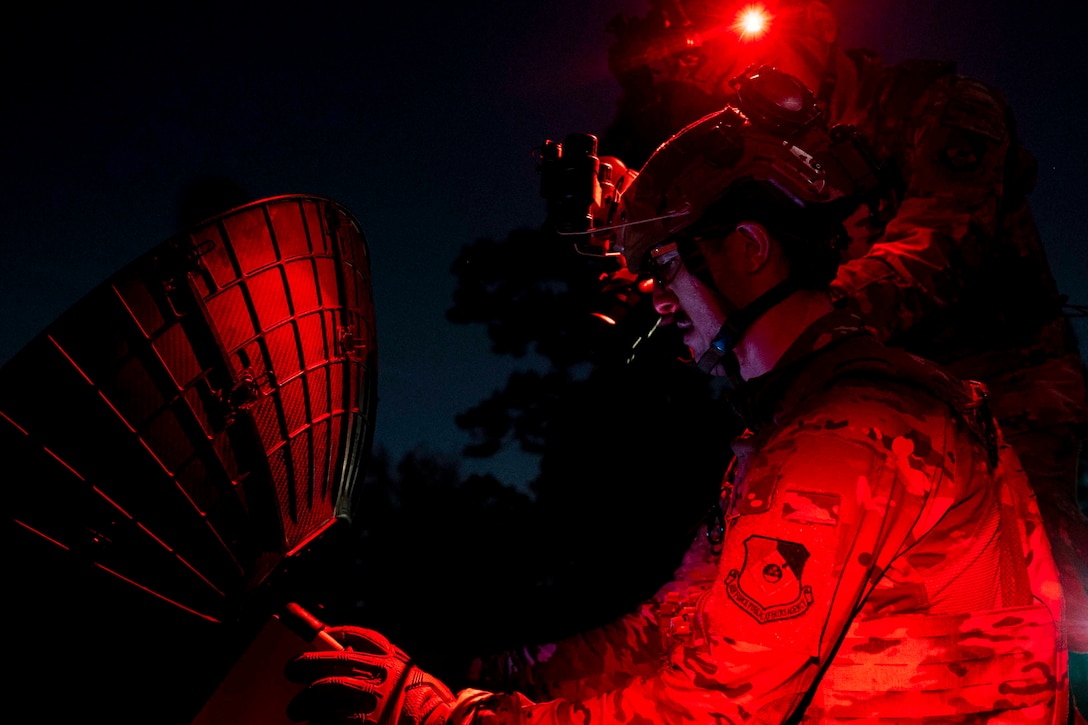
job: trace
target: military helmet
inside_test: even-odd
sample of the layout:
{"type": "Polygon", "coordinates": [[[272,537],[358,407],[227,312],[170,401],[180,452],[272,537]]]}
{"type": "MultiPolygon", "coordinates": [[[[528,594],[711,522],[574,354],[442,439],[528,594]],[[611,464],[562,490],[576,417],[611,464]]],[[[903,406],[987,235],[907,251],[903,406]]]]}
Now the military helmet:
{"type": "Polygon", "coordinates": [[[685,127],[656,149],[620,196],[614,212],[612,251],[621,253],[629,271],[638,275],[644,268],[649,250],[668,241],[677,241],[710,225],[721,227],[746,220],[762,222],[779,236],[798,237],[808,243],[830,243],[844,220],[877,184],[877,165],[858,135],[849,127],[826,128],[809,90],[792,76],[764,67],[751,69],[734,81],[738,92],[737,106],[727,106],[685,127]]]}

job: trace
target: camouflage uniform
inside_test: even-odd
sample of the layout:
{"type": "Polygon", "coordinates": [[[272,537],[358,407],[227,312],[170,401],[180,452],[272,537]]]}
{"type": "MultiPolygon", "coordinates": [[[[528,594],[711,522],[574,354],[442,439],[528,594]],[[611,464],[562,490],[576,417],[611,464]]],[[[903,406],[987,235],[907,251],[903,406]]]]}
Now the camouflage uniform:
{"type": "Polygon", "coordinates": [[[888,67],[871,53],[851,52],[859,70],[858,96],[852,110],[830,121],[854,123],[894,165],[901,184],[894,218],[868,235],[855,233],[854,258],[842,265],[831,291],[841,304],[860,314],[882,340],[937,361],[958,376],[983,381],[990,390],[991,404],[1010,445],[1016,450],[1036,493],[1065,589],[1070,650],[1088,652],[1088,521],[1077,504],[1076,486],[1078,456],[1088,418],[1082,362],[1027,201],[1035,179],[1035,160],[1019,145],[1011,112],[1001,94],[984,83],[954,74],[952,64],[919,60],[888,67]]]}
{"type": "Polygon", "coordinates": [[[562,698],[534,704],[520,696],[462,692],[460,701],[475,703],[474,723],[701,723],[780,722],[803,711],[804,721],[989,722],[1062,723],[1066,716],[1067,680],[1057,573],[1030,489],[1017,461],[968,387],[919,359],[881,345],[847,314],[835,313],[818,322],[799,339],[771,373],[750,383],[748,412],[754,430],[735,442],[736,461],[722,495],[727,501],[718,548],[699,535],[673,580],[638,612],[599,630],[535,651],[538,661],[525,673],[541,696],[562,698]]]}

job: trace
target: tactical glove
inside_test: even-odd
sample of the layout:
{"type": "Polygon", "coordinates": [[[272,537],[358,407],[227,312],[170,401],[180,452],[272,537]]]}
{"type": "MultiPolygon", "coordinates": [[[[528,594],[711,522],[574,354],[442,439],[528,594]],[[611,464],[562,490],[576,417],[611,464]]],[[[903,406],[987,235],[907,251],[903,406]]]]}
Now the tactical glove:
{"type": "Polygon", "coordinates": [[[351,626],[325,628],[325,632],[345,647],[344,651],[319,651],[302,653],[288,662],[284,673],[289,680],[307,685],[288,705],[287,713],[291,720],[298,722],[327,723],[344,722],[380,725],[445,725],[456,698],[443,683],[415,666],[407,655],[376,631],[351,626]]]}

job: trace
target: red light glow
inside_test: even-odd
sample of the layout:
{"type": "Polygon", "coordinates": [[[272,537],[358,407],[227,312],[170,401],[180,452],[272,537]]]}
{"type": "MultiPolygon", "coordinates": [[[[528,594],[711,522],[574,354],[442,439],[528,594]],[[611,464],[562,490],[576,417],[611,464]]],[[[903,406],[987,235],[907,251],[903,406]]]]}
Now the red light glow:
{"type": "Polygon", "coordinates": [[[756,41],[765,34],[770,24],[772,17],[762,4],[752,4],[746,6],[738,12],[733,28],[743,41],[756,41]]]}

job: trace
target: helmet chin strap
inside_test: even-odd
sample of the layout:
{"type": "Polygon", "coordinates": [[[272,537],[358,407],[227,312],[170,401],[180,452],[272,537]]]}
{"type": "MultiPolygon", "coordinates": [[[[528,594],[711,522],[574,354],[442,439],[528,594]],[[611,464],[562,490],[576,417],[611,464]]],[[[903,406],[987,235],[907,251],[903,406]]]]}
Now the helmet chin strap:
{"type": "Polygon", "coordinates": [[[735,388],[744,382],[740,374],[740,367],[734,349],[753,322],[766,312],[800,289],[798,282],[791,276],[775,285],[743,308],[736,308],[729,313],[707,350],[696,363],[698,369],[709,375],[720,363],[735,388]]]}

